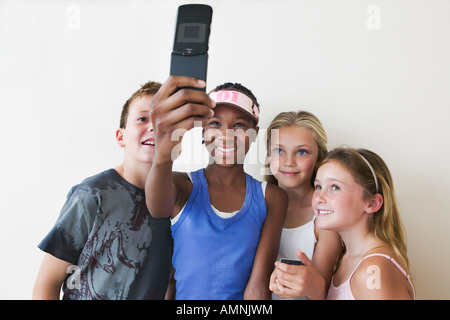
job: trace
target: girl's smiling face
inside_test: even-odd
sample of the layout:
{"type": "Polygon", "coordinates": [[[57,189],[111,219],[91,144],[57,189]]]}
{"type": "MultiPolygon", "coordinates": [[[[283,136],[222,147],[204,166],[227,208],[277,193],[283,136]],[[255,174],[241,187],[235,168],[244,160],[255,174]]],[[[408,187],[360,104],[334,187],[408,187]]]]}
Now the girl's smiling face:
{"type": "Polygon", "coordinates": [[[218,104],[214,109],[214,116],[207,119],[204,133],[205,145],[213,161],[218,164],[223,165],[243,164],[246,155],[250,147],[251,142],[255,140],[259,128],[255,126],[255,121],[244,112],[235,107],[223,104],[218,104]]]}
{"type": "Polygon", "coordinates": [[[318,146],[311,131],[305,128],[293,125],[295,126],[282,127],[277,129],[273,129],[271,134],[270,151],[270,170],[277,180],[280,186],[291,188],[295,188],[306,183],[311,185],[311,179],[317,159],[318,153],[318,146]]]}
{"type": "Polygon", "coordinates": [[[315,189],[312,201],[313,208],[317,217],[317,226],[320,228],[341,232],[358,224],[363,224],[367,225],[368,214],[367,210],[371,200],[363,200],[363,187],[355,182],[354,178],[345,167],[338,162],[331,160],[319,167],[314,184],[315,189]]]}

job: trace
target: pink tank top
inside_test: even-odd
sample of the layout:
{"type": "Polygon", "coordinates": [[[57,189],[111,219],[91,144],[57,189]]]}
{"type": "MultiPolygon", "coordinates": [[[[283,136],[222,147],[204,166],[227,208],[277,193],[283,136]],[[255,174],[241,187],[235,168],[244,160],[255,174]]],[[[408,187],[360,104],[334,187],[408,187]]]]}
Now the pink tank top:
{"type": "Polygon", "coordinates": [[[333,275],[327,297],[327,300],[355,300],[351,290],[350,282],[354,274],[359,266],[361,262],[367,258],[374,256],[379,256],[384,257],[392,262],[403,274],[408,280],[413,290],[413,299],[415,299],[415,290],[413,285],[410,279],[410,277],[405,271],[394,259],[387,255],[383,254],[379,254],[375,253],[367,256],[362,259],[357,265],[350,276],[347,280],[337,287],[335,287],[333,283],[334,281],[334,277],[333,275]]]}

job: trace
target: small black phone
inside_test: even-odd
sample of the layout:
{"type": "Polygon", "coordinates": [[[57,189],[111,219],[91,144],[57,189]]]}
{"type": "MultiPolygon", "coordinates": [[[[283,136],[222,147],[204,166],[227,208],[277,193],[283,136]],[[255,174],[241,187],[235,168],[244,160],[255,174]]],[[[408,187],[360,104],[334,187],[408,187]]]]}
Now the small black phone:
{"type": "Polygon", "coordinates": [[[282,258],[281,260],[280,258],[280,262],[281,262],[291,265],[303,265],[303,262],[300,260],[295,260],[282,258]]]}
{"type": "Polygon", "coordinates": [[[171,60],[170,75],[187,76],[206,81],[209,43],[210,30],[210,26],[212,18],[212,10],[211,6],[200,4],[179,5],[178,11],[173,49],[171,56],[171,60]]]}

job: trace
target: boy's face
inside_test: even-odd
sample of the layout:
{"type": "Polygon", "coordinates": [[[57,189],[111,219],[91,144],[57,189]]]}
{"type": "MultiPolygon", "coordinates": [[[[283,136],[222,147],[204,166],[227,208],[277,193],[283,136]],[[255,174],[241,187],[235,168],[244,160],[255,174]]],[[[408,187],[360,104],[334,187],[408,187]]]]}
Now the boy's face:
{"type": "Polygon", "coordinates": [[[120,147],[125,148],[125,158],[133,159],[134,161],[148,163],[152,163],[155,149],[155,143],[153,129],[151,121],[149,117],[150,106],[150,102],[154,95],[146,95],[133,101],[129,107],[129,110],[125,128],[121,128],[116,131],[116,139],[120,147]]]}

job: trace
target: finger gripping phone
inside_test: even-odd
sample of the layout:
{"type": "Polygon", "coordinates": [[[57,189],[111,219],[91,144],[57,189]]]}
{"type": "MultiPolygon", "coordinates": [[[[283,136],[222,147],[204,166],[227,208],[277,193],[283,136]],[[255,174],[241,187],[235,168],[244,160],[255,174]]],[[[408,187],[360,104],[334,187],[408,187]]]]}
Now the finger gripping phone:
{"type": "Polygon", "coordinates": [[[197,4],[179,5],[173,49],[171,56],[171,60],[170,75],[183,76],[187,76],[206,81],[208,56],[208,47],[210,31],[210,26],[212,18],[212,8],[207,5],[197,4]]]}
{"type": "Polygon", "coordinates": [[[282,258],[280,261],[281,262],[291,265],[303,265],[303,262],[300,260],[295,260],[282,258]]]}

